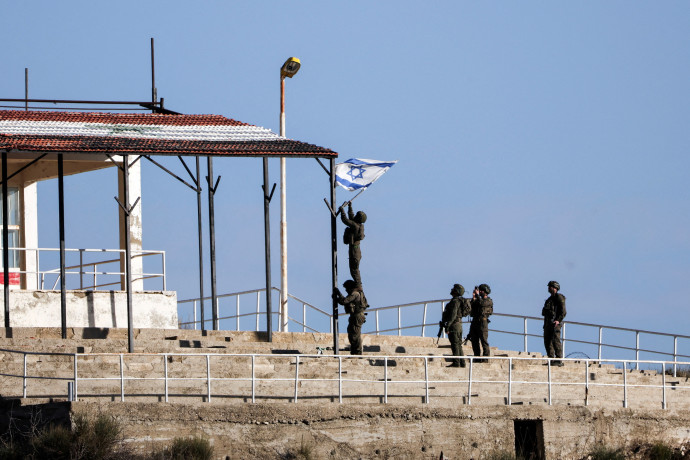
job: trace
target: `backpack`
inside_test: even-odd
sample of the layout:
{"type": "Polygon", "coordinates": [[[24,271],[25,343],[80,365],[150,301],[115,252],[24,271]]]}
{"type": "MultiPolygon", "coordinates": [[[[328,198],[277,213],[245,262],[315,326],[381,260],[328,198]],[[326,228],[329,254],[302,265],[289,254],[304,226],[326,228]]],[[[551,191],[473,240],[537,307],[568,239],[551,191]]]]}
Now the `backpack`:
{"type": "Polygon", "coordinates": [[[471,311],[471,305],[470,300],[466,298],[462,298],[461,309],[461,315],[462,317],[470,315],[471,311]]]}

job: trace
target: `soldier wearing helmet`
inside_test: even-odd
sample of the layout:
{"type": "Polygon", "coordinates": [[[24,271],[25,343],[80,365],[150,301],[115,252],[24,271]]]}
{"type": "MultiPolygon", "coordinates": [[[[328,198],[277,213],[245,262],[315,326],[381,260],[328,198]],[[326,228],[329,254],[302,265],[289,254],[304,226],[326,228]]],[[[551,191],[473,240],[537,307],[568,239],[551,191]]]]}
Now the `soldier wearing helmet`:
{"type": "MultiPolygon", "coordinates": [[[[486,284],[481,284],[475,287],[471,304],[471,311],[472,321],[470,327],[470,334],[474,356],[490,356],[490,349],[488,341],[488,331],[489,317],[493,312],[493,302],[489,295],[491,291],[490,287],[486,284]]],[[[486,360],[478,360],[475,362],[486,362],[486,360]]]]}
{"type": "MultiPolygon", "coordinates": [[[[450,341],[452,353],[453,356],[464,356],[462,345],[462,318],[470,313],[470,304],[468,299],[462,297],[465,291],[464,287],[459,284],[455,284],[450,292],[452,298],[445,307],[442,317],[442,326],[444,327],[450,341]]],[[[464,359],[454,358],[450,367],[465,367],[466,364],[464,359]]]]}
{"type": "Polygon", "coordinates": [[[369,306],[361,286],[352,280],[347,280],[342,284],[347,293],[347,297],[343,296],[337,287],[334,290],[333,297],[337,303],[345,306],[345,312],[349,314],[348,327],[347,329],[351,355],[361,355],[363,350],[363,345],[361,335],[361,329],[366,320],[365,309],[369,306]]]}
{"type": "Polygon", "coordinates": [[[344,244],[348,245],[349,267],[352,278],[352,280],[360,286],[362,286],[362,282],[359,267],[361,257],[360,242],[364,237],[364,224],[368,218],[362,210],[354,214],[350,201],[348,204],[348,213],[347,217],[341,207],[341,220],[347,227],[344,232],[343,238],[344,244]]]}
{"type": "MultiPolygon", "coordinates": [[[[547,288],[550,296],[545,302],[542,312],[544,319],[544,342],[547,355],[550,358],[563,358],[563,353],[561,339],[561,329],[566,313],[566,299],[564,295],[558,292],[560,289],[560,284],[556,281],[548,281],[547,288]]],[[[558,360],[554,360],[551,364],[559,366],[563,365],[562,361],[558,360]]]]}

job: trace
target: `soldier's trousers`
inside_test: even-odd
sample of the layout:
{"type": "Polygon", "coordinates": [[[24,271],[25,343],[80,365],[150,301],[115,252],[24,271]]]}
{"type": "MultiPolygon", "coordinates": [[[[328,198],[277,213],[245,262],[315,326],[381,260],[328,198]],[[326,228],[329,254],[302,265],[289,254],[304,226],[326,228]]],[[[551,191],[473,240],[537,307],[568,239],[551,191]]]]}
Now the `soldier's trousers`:
{"type": "MultiPolygon", "coordinates": [[[[458,330],[452,329],[448,333],[448,337],[450,341],[452,354],[454,356],[464,356],[462,345],[462,329],[458,330]]],[[[460,364],[461,360],[457,358],[452,360],[454,364],[455,363],[460,364]]]]}
{"type": "Polygon", "coordinates": [[[546,353],[549,358],[563,358],[563,354],[561,338],[561,327],[555,327],[554,324],[549,322],[544,324],[544,342],[546,353]]]}
{"type": "Polygon", "coordinates": [[[350,355],[361,355],[363,350],[363,345],[361,335],[361,329],[366,320],[364,312],[353,313],[349,316],[347,332],[348,332],[348,337],[350,344],[350,355]]]}
{"type": "Polygon", "coordinates": [[[488,340],[488,319],[484,318],[474,319],[473,320],[470,327],[471,340],[474,356],[490,356],[490,350],[488,340]]]}
{"type": "Polygon", "coordinates": [[[361,260],[361,251],[358,243],[349,245],[348,251],[349,261],[349,268],[351,275],[352,279],[357,285],[362,286],[362,282],[360,273],[359,269],[359,265],[361,260]]]}

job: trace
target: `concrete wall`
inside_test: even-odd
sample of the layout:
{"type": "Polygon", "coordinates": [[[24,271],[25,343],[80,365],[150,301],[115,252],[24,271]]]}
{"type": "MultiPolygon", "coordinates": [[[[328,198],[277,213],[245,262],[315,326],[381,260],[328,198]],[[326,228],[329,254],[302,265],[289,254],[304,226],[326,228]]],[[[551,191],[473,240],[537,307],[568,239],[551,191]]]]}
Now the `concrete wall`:
{"type": "Polygon", "coordinates": [[[141,403],[111,403],[99,404],[78,402],[72,404],[72,411],[102,412],[116,417],[123,422],[126,437],[131,445],[146,453],[152,446],[169,444],[174,437],[204,436],[213,442],[216,458],[244,459],[251,458],[288,458],[304,445],[312,451],[312,458],[350,459],[355,458],[438,459],[441,452],[451,459],[480,459],[497,452],[515,452],[514,420],[538,420],[543,424],[544,451],[547,459],[583,459],[599,443],[609,447],[626,447],[630,449],[641,443],[663,442],[676,447],[690,443],[690,415],[685,411],[592,410],[584,407],[485,407],[431,408],[418,406],[394,407],[385,405],[291,404],[246,404],[242,405],[141,403]]]}
{"type": "MultiPolygon", "coordinates": [[[[127,328],[127,318],[126,291],[67,291],[67,326],[73,327],[127,328]]],[[[60,327],[61,321],[60,291],[13,290],[10,295],[10,327],[60,327]]],[[[133,325],[137,328],[162,328],[169,329],[178,327],[177,304],[176,291],[155,292],[133,292],[133,325]]],[[[0,298],[0,323],[4,322],[4,299],[0,298]]]]}

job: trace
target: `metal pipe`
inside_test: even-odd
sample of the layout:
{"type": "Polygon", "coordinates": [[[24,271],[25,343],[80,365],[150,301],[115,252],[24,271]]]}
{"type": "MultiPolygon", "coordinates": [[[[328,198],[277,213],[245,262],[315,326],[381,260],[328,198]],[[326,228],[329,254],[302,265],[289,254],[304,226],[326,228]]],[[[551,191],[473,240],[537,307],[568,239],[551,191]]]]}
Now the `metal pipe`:
{"type": "MultiPolygon", "coordinates": [[[[335,214],[331,212],[331,261],[332,275],[331,292],[335,291],[338,282],[337,277],[337,223],[335,214]]],[[[333,339],[333,350],[335,355],[339,355],[339,344],[338,308],[338,304],[334,297],[332,301],[333,317],[332,321],[333,339]]],[[[335,161],[332,157],[329,161],[330,165],[330,206],[331,210],[335,209],[336,198],[335,161]]],[[[377,321],[378,324],[378,316],[377,321]]]]}
{"type": "MultiPolygon", "coordinates": [[[[63,340],[67,338],[66,327],[67,329],[66,314],[66,289],[65,250],[65,241],[64,200],[64,164],[63,153],[57,154],[58,174],[58,190],[59,212],[59,236],[60,252],[59,256],[60,266],[60,279],[61,283],[60,287],[61,323],[61,332],[63,340]]],[[[127,226],[127,233],[130,227],[127,226]]]]}
{"type": "MultiPolygon", "coordinates": [[[[283,332],[288,332],[287,328],[288,314],[287,310],[288,306],[288,278],[287,255],[287,239],[286,194],[286,161],[285,157],[280,157],[280,240],[281,262],[281,281],[280,304],[280,321],[279,330],[283,332]]],[[[280,84],[280,136],[285,137],[285,79],[281,73],[280,84]]]]}
{"type": "MultiPolygon", "coordinates": [[[[263,157],[263,183],[264,203],[265,257],[266,302],[266,321],[267,341],[272,343],[272,315],[271,276],[271,262],[270,239],[270,199],[269,190],[268,157],[263,157]]],[[[281,306],[282,304],[282,294],[281,296],[281,306]]]]}
{"type": "Polygon", "coordinates": [[[25,111],[28,111],[28,95],[29,91],[28,86],[28,68],[25,68],[25,111]]]}
{"type": "Polygon", "coordinates": [[[216,290],[216,259],[215,236],[215,225],[214,202],[214,197],[215,189],[213,181],[213,160],[211,156],[207,156],[208,179],[208,196],[209,218],[210,244],[210,260],[211,282],[212,315],[213,321],[213,330],[218,330],[219,325],[218,322],[217,295],[216,290]]]}
{"type": "Polygon", "coordinates": [[[126,288],[127,310],[128,338],[128,349],[129,353],[133,353],[134,349],[133,322],[132,299],[131,255],[130,212],[131,214],[129,191],[129,165],[128,154],[124,154],[122,163],[123,179],[124,222],[125,244],[125,278],[126,288]]]}
{"type": "Polygon", "coordinates": [[[2,231],[3,266],[4,300],[4,318],[5,328],[10,328],[10,299],[9,292],[10,288],[9,283],[9,218],[8,200],[7,167],[7,151],[3,149],[2,154],[2,219],[3,226],[2,231]]]}
{"type": "Polygon", "coordinates": [[[204,274],[203,251],[202,220],[202,200],[201,195],[202,191],[200,175],[200,160],[199,156],[196,156],[196,170],[197,214],[198,236],[198,248],[199,270],[200,313],[201,321],[201,330],[205,332],[205,321],[204,298],[204,274]]]}
{"type": "Polygon", "coordinates": [[[155,83],[155,62],[154,43],[154,39],[152,36],[151,41],[151,67],[152,89],[152,103],[156,103],[157,99],[157,91],[155,83]]]}

